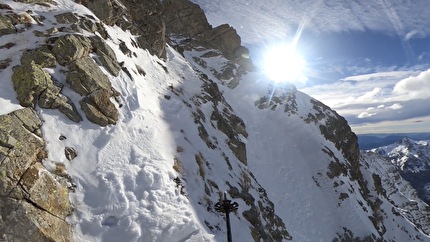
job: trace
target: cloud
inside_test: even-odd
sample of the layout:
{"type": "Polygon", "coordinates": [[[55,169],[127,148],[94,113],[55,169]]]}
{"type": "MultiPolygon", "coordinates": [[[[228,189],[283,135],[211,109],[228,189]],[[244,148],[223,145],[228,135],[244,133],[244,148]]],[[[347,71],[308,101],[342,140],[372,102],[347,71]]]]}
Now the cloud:
{"type": "Polygon", "coordinates": [[[430,68],[429,70],[422,72],[417,76],[413,76],[403,79],[396,83],[394,87],[393,92],[398,95],[409,96],[415,98],[422,99],[429,98],[430,96],[430,68]]]}
{"type": "MultiPolygon", "coordinates": [[[[381,122],[398,122],[415,118],[430,116],[430,110],[427,105],[430,101],[430,70],[422,72],[405,71],[377,73],[348,77],[333,83],[302,88],[300,90],[321,101],[337,111],[341,115],[345,117],[351,125],[359,127],[362,133],[365,127],[371,127],[372,124],[377,124],[381,122]],[[367,124],[364,126],[360,126],[362,124],[367,124]]],[[[430,131],[430,124],[426,129],[430,131]]]]}
{"type": "Polygon", "coordinates": [[[361,112],[363,113],[361,113],[356,117],[360,119],[361,119],[370,117],[375,115],[378,113],[361,112]]]}
{"type": "Polygon", "coordinates": [[[399,110],[403,108],[403,106],[399,103],[394,103],[394,104],[386,108],[389,108],[387,109],[399,110]]]}
{"type": "Polygon", "coordinates": [[[426,116],[419,118],[414,118],[397,121],[398,120],[392,121],[385,121],[370,123],[363,123],[351,125],[354,132],[358,134],[379,133],[414,133],[426,131],[428,132],[430,125],[430,116],[426,116]]]}
{"type": "Polygon", "coordinates": [[[404,38],[404,41],[408,41],[414,38],[424,38],[426,34],[421,30],[415,30],[417,29],[413,30],[407,33],[404,38]]]}
{"type": "Polygon", "coordinates": [[[381,93],[382,89],[378,87],[375,87],[374,89],[370,91],[365,93],[361,96],[360,96],[356,99],[362,102],[371,102],[375,100],[381,93]]]}
{"type": "Polygon", "coordinates": [[[400,4],[393,4],[388,0],[375,1],[371,0],[333,0],[329,1],[317,0],[267,0],[263,1],[259,0],[220,0],[216,1],[192,0],[203,8],[211,24],[215,26],[225,23],[232,25],[242,37],[242,41],[249,44],[256,43],[269,39],[294,35],[297,27],[304,23],[305,29],[315,32],[328,32],[361,31],[369,30],[395,34],[406,40],[418,36],[430,34],[430,18],[427,18],[428,1],[404,1],[400,4]]]}

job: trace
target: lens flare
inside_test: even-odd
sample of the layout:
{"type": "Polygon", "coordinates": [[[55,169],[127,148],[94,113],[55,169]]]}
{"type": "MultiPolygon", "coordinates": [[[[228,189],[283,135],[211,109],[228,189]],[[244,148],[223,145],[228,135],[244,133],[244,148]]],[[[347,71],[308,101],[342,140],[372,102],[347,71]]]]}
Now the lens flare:
{"type": "Polygon", "coordinates": [[[271,81],[278,83],[285,82],[289,82],[294,83],[303,82],[306,78],[303,73],[305,66],[305,60],[301,56],[296,50],[294,45],[279,45],[270,48],[265,55],[264,60],[263,68],[266,74],[271,81]]]}

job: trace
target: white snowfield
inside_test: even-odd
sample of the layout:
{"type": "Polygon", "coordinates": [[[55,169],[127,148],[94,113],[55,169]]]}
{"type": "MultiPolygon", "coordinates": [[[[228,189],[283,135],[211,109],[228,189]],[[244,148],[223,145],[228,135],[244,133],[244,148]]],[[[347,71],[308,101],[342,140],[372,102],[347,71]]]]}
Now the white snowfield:
{"type": "MultiPolygon", "coordinates": [[[[244,76],[236,89],[230,89],[210,73],[209,68],[225,61],[221,58],[207,59],[209,67],[205,69],[197,66],[191,58],[199,52],[185,52],[185,58],[168,46],[166,60],[161,60],[142,49],[137,48],[130,42],[135,37],[117,27],[106,27],[110,37],[108,43],[116,53],[117,58],[130,72],[132,78],[122,71],[118,77],[108,75],[114,88],[121,93],[120,118],[116,125],[101,127],[85,120],[79,123],[72,122],[57,110],[37,109],[43,123],[43,133],[50,157],[43,164],[53,170],[56,162],[64,163],[68,172],[77,184],[77,191],[69,195],[75,209],[69,220],[73,227],[75,241],[115,242],[120,241],[166,242],[185,241],[226,241],[225,221],[222,215],[208,211],[207,207],[200,203],[205,197],[204,179],[213,179],[222,191],[230,189],[227,183],[238,184],[242,171],[249,169],[267,192],[269,198],[274,204],[276,214],[281,217],[294,241],[332,241],[345,227],[354,232],[354,236],[365,236],[378,233],[368,219],[370,215],[358,203],[366,204],[359,192],[358,184],[346,176],[335,178],[343,186],[333,187],[333,181],[326,176],[328,163],[333,160],[323,149],[330,150],[343,162],[347,162],[333,144],[321,135],[318,125],[305,123],[302,118],[315,111],[309,97],[305,93],[297,92],[298,115],[290,115],[282,110],[258,109],[254,102],[268,93],[271,85],[258,73],[251,73],[244,76]],[[200,77],[194,69],[204,73],[218,85],[226,100],[245,122],[249,136],[243,139],[247,146],[248,167],[244,166],[233,154],[226,144],[220,142],[219,149],[209,149],[201,138],[192,114],[194,107],[188,107],[184,102],[202,93],[200,77]],[[206,169],[203,177],[194,159],[199,153],[203,156],[212,169],[206,169]],[[73,147],[77,152],[77,157],[69,162],[64,155],[64,147],[73,147]],[[118,48],[121,39],[137,57],[126,56],[118,48]],[[174,168],[174,161],[178,157],[181,161],[183,173],[179,174],[174,168]],[[232,171],[225,165],[224,156],[230,158],[232,171]],[[183,180],[183,190],[174,180],[179,177],[183,180]],[[218,225],[218,229],[210,230],[205,223],[218,225]],[[146,75],[139,75],[136,66],[144,70],[146,75]],[[349,194],[348,198],[339,200],[341,193],[349,194]],[[175,95],[172,90],[181,91],[181,96],[175,95]],[[67,137],[60,141],[59,136],[67,137]]],[[[81,15],[92,14],[84,7],[69,0],[56,0],[58,4],[49,8],[38,5],[3,1],[16,10],[25,11],[30,8],[46,18],[43,26],[34,27],[41,30],[50,28],[56,14],[72,11],[81,15]]],[[[387,231],[383,238],[395,241],[408,241],[411,236],[419,236],[430,242],[409,221],[388,214],[387,231]]],[[[14,41],[17,45],[9,50],[0,49],[1,57],[12,57],[13,63],[1,73],[5,76],[11,76],[12,66],[19,64],[20,51],[41,45],[40,39],[30,35],[32,31],[21,33],[21,40],[2,38],[6,41],[14,41]]],[[[242,214],[245,203],[239,200],[239,211],[230,215],[234,241],[253,241],[248,222],[242,214]]],[[[19,109],[10,78],[1,78],[0,97],[1,115],[19,109]]],[[[227,137],[213,126],[205,125],[214,140],[224,141],[227,137]]],[[[65,85],[63,91],[78,107],[81,97],[65,85]]],[[[48,70],[59,82],[66,83],[64,74],[58,68],[48,70]]],[[[213,109],[210,105],[202,103],[200,108],[208,120],[213,109]]],[[[213,193],[209,198],[215,203],[218,195],[213,193]]],[[[385,211],[392,210],[388,203],[383,203],[385,211]]]]}

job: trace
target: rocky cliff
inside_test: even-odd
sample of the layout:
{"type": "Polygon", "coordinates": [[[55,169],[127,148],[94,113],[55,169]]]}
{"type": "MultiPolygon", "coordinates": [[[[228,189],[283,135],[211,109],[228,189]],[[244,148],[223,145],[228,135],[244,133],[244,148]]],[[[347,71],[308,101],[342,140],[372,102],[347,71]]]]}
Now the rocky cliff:
{"type": "Polygon", "coordinates": [[[412,191],[387,164],[381,168],[377,158],[360,156],[356,137],[344,119],[324,104],[298,91],[292,86],[266,91],[267,85],[254,92],[254,87],[261,84],[252,75],[255,68],[235,29],[226,24],[214,27],[209,24],[201,8],[188,0],[120,0],[81,0],[77,1],[19,0],[0,3],[0,36],[7,41],[0,46],[0,71],[16,96],[7,101],[21,107],[0,116],[0,241],[82,241],[89,240],[186,241],[224,241],[223,216],[214,210],[214,205],[224,191],[241,206],[232,216],[238,237],[244,241],[284,241],[294,239],[307,242],[317,238],[338,241],[395,241],[399,239],[426,240],[430,230],[427,215],[428,207],[414,196],[403,196],[403,190],[412,191]],[[68,174],[66,167],[73,169],[73,177],[68,174]],[[69,138],[79,132],[83,137],[69,138]]]}

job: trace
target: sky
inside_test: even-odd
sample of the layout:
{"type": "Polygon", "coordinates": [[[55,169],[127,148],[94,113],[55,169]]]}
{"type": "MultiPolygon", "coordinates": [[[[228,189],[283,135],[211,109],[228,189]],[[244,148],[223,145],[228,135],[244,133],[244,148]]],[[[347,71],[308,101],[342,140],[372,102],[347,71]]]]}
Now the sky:
{"type": "Polygon", "coordinates": [[[426,0],[355,0],[348,1],[278,0],[259,1],[255,0],[228,0],[214,1],[192,0],[203,8],[210,23],[214,26],[224,23],[232,25],[241,36],[242,44],[251,49],[251,56],[256,66],[263,66],[264,53],[275,44],[297,40],[296,48],[306,63],[303,73],[305,78],[295,84],[298,89],[325,103],[347,119],[355,132],[359,134],[370,133],[397,133],[430,132],[430,109],[428,104],[430,100],[430,21],[426,12],[430,6],[430,2],[426,0]]]}

